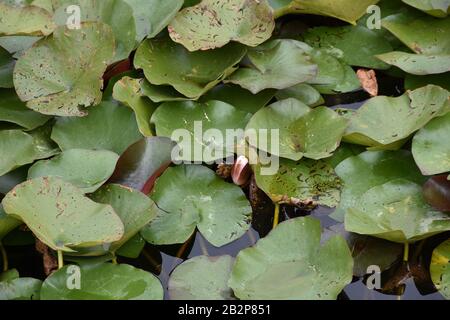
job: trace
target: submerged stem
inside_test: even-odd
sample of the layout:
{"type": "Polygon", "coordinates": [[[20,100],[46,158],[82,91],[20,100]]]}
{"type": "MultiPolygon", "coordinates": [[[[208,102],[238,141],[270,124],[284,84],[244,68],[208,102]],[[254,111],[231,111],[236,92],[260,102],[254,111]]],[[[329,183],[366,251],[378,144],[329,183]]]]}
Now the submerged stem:
{"type": "Polygon", "coordinates": [[[274,219],[273,222],[273,228],[277,227],[277,226],[279,223],[279,204],[277,203],[275,203],[274,219]]]}
{"type": "Polygon", "coordinates": [[[409,243],[405,242],[407,243],[404,243],[404,255],[403,260],[404,262],[408,262],[409,258],[409,243]]]}
{"type": "Polygon", "coordinates": [[[63,268],[64,267],[63,252],[60,250],[57,251],[58,257],[58,270],[63,268]]]}
{"type": "Polygon", "coordinates": [[[7,253],[2,243],[0,241],[0,249],[2,257],[3,263],[3,270],[5,273],[8,269],[9,268],[8,263],[8,258],[7,253]]]}

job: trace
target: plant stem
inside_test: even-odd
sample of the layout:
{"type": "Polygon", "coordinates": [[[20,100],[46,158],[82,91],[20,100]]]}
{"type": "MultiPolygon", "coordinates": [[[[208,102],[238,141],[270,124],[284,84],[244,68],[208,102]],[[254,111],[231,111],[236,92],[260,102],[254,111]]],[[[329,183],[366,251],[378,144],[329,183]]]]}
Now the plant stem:
{"type": "Polygon", "coordinates": [[[405,242],[407,243],[404,243],[404,255],[403,260],[404,262],[408,262],[409,258],[409,243],[405,242]]]}
{"type": "Polygon", "coordinates": [[[118,264],[117,257],[115,254],[112,258],[112,264],[117,265],[118,264]]]}
{"type": "Polygon", "coordinates": [[[277,226],[279,223],[279,204],[277,203],[275,203],[275,207],[273,223],[273,228],[277,227],[277,226]]]}
{"type": "Polygon", "coordinates": [[[58,270],[63,268],[64,265],[63,252],[60,250],[57,251],[58,257],[58,270]]]}
{"type": "Polygon", "coordinates": [[[8,258],[7,253],[2,243],[0,241],[0,249],[2,257],[3,263],[3,270],[5,273],[8,269],[9,268],[8,263],[8,258]]]}

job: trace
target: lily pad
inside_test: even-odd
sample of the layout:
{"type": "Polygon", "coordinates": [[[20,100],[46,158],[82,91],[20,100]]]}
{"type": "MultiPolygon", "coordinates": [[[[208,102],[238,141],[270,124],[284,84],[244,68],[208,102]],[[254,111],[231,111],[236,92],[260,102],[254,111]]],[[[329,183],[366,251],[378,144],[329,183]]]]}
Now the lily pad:
{"type": "Polygon", "coordinates": [[[223,82],[228,83],[232,83],[237,84],[255,94],[269,88],[280,89],[285,89],[312,79],[317,75],[317,65],[312,62],[310,54],[312,48],[303,42],[287,39],[283,40],[272,40],[257,47],[249,50],[247,57],[252,64],[248,67],[242,67],[223,82]]]}
{"type": "Polygon", "coordinates": [[[434,85],[431,85],[412,91],[406,93],[400,97],[389,97],[383,96],[375,97],[367,101],[350,119],[350,124],[343,141],[374,147],[389,149],[397,149],[401,147],[401,142],[406,139],[434,118],[448,111],[450,93],[444,89],[434,85]],[[400,145],[389,146],[400,142],[400,145]]]}
{"type": "Polygon", "coordinates": [[[240,62],[246,53],[246,48],[240,44],[232,43],[224,47],[214,50],[190,52],[181,45],[175,43],[169,39],[163,38],[161,39],[145,40],[137,50],[134,62],[136,68],[143,69],[145,76],[149,82],[155,85],[168,85],[172,86],[180,93],[189,98],[197,99],[229,75],[235,71],[235,65],[240,62]]]}
{"type": "Polygon", "coordinates": [[[189,259],[177,267],[170,276],[168,287],[169,293],[171,300],[232,300],[233,295],[232,290],[228,287],[228,282],[234,262],[234,258],[227,255],[215,257],[200,256],[189,259]]]}
{"type": "Polygon", "coordinates": [[[99,203],[107,204],[111,205],[124,224],[124,236],[118,241],[113,243],[109,250],[110,252],[114,252],[124,245],[129,240],[134,236],[157,215],[157,209],[155,203],[149,198],[139,191],[115,184],[108,184],[100,189],[91,196],[91,199],[99,203]]]}
{"type": "Polygon", "coordinates": [[[39,300],[40,296],[40,290],[42,285],[42,281],[37,279],[25,277],[21,279],[17,270],[13,269],[0,274],[0,300],[39,300]]]}
{"type": "Polygon", "coordinates": [[[110,150],[120,155],[132,144],[136,142],[142,138],[137,125],[134,113],[131,109],[116,104],[112,102],[103,102],[91,110],[88,116],[80,118],[60,117],[57,121],[53,129],[51,137],[59,146],[63,151],[73,149],[110,150]]]}
{"type": "Polygon", "coordinates": [[[242,190],[235,185],[225,182],[215,175],[214,171],[200,165],[188,165],[169,168],[157,181],[151,197],[157,205],[159,210],[157,217],[146,227],[141,232],[142,236],[150,243],[159,245],[168,244],[185,243],[191,236],[197,227],[206,240],[218,248],[241,237],[250,227],[252,209],[242,190]]]}
{"type": "Polygon", "coordinates": [[[406,72],[410,74],[417,75],[422,75],[439,74],[444,73],[450,71],[450,55],[423,55],[413,54],[399,51],[396,51],[376,56],[378,58],[386,63],[397,67],[406,72]]]}
{"type": "Polygon", "coordinates": [[[250,115],[245,112],[239,111],[232,106],[226,103],[218,101],[211,101],[204,103],[200,103],[189,101],[183,102],[168,102],[161,105],[155,112],[152,117],[152,122],[155,126],[157,135],[170,138],[179,144],[177,150],[173,153],[175,161],[200,162],[210,162],[216,160],[225,158],[234,154],[234,145],[235,141],[223,141],[227,136],[227,130],[243,130],[249,119],[250,115]]]}
{"type": "Polygon", "coordinates": [[[27,102],[27,107],[44,114],[64,116],[83,116],[87,114],[84,108],[100,103],[102,96],[101,90],[103,83],[101,78],[108,64],[113,57],[114,49],[114,37],[110,27],[102,23],[89,23],[83,23],[80,30],[58,27],[52,35],[39,41],[23,55],[18,59],[14,72],[14,82],[17,93],[22,101],[27,102]]]}
{"type": "Polygon", "coordinates": [[[405,3],[425,12],[431,15],[436,17],[443,18],[447,16],[450,12],[450,0],[401,0],[405,3]]]}
{"type": "Polygon", "coordinates": [[[340,191],[342,187],[342,182],[335,172],[333,168],[324,161],[315,161],[307,159],[303,160],[297,162],[285,159],[280,159],[280,165],[276,175],[265,175],[261,174],[261,165],[255,166],[255,176],[258,187],[264,191],[271,199],[275,203],[284,203],[302,206],[314,206],[321,205],[330,207],[334,207],[339,204],[340,196],[340,191]]]}
{"type": "Polygon", "coordinates": [[[445,298],[450,300],[450,240],[447,240],[439,245],[433,252],[431,260],[430,271],[432,280],[434,284],[439,291],[445,298]]]}
{"type": "Polygon", "coordinates": [[[310,85],[302,83],[286,89],[280,90],[275,95],[278,100],[282,100],[290,98],[293,98],[298,100],[311,107],[315,107],[323,104],[324,100],[319,92],[315,88],[310,85]]]}
{"type": "Polygon", "coordinates": [[[422,171],[424,175],[431,175],[449,172],[450,170],[450,146],[448,142],[448,138],[450,135],[450,112],[443,116],[436,118],[431,121],[414,136],[412,150],[416,163],[422,171]]]}
{"type": "Polygon", "coordinates": [[[225,0],[221,1],[211,0],[204,0],[194,6],[185,8],[176,15],[169,25],[169,32],[173,41],[180,43],[190,51],[207,50],[222,47],[232,41],[236,41],[251,47],[256,47],[270,38],[275,28],[275,22],[273,16],[273,10],[268,4],[267,0],[225,0]]]}
{"type": "Polygon", "coordinates": [[[350,157],[339,164],[335,169],[338,176],[343,180],[344,186],[341,195],[341,200],[339,206],[331,216],[334,219],[342,222],[346,213],[349,208],[354,207],[358,200],[365,192],[374,187],[396,179],[406,179],[421,185],[427,179],[422,176],[414,161],[413,157],[409,151],[400,150],[402,151],[367,151],[356,156],[350,157]]]}
{"type": "Polygon", "coordinates": [[[114,85],[113,94],[114,99],[121,102],[130,107],[134,110],[138,126],[141,133],[145,136],[151,136],[153,135],[150,123],[150,119],[157,106],[149,99],[141,94],[141,87],[142,79],[135,79],[128,77],[124,77],[114,85]]]}
{"type": "Polygon", "coordinates": [[[55,27],[50,13],[43,9],[35,6],[15,6],[11,4],[0,2],[0,35],[5,35],[9,36],[14,35],[28,35],[45,36],[51,34],[55,27]]]}
{"type": "Polygon", "coordinates": [[[54,273],[44,281],[41,291],[41,299],[44,300],[162,300],[163,296],[163,289],[159,280],[152,274],[125,264],[114,265],[109,263],[102,263],[104,264],[83,265],[79,267],[68,265],[54,273]],[[81,289],[69,289],[67,285],[70,270],[74,270],[75,268],[79,268],[81,284],[81,289]]]}
{"type": "Polygon", "coordinates": [[[289,220],[282,223],[253,247],[242,250],[237,256],[229,284],[238,298],[244,300],[272,300],[276,299],[309,300],[331,300],[336,299],[338,295],[352,279],[353,262],[350,251],[345,240],[340,236],[334,236],[321,246],[321,229],[319,220],[308,217],[302,217],[289,220]]]}
{"type": "Polygon", "coordinates": [[[33,165],[29,170],[28,179],[34,179],[40,177],[46,177],[51,176],[60,178],[65,181],[70,183],[79,188],[86,193],[92,193],[102,186],[114,172],[119,156],[113,152],[102,150],[98,150],[70,149],[51,159],[40,161],[33,165]]]}
{"type": "Polygon", "coordinates": [[[141,83],[141,91],[143,95],[147,97],[152,101],[156,103],[172,101],[179,101],[194,100],[196,99],[189,98],[183,95],[177,91],[174,87],[166,85],[156,85],[150,84],[147,80],[143,79],[141,83]]]}
{"type": "Polygon", "coordinates": [[[11,217],[7,215],[6,214],[3,209],[3,207],[0,203],[0,241],[9,233],[16,228],[22,224],[22,222],[21,221],[11,217]]]}
{"type": "Polygon", "coordinates": [[[23,221],[41,241],[53,249],[68,252],[73,252],[80,248],[92,247],[96,245],[107,245],[122,238],[124,231],[124,227],[122,222],[111,206],[98,204],[85,197],[80,189],[58,178],[52,177],[43,177],[25,182],[17,186],[5,196],[2,202],[5,212],[23,221]]]}
{"type": "Polygon", "coordinates": [[[418,241],[439,233],[450,230],[450,215],[435,210],[429,205],[425,201],[422,194],[422,186],[404,179],[397,179],[374,187],[363,194],[353,207],[349,208],[345,217],[345,227],[347,231],[373,236],[400,243],[410,243],[418,241]]]}
{"type": "Polygon", "coordinates": [[[15,61],[10,53],[2,47],[0,45],[0,88],[11,88],[14,86],[13,81],[13,70],[15,65],[15,61]]]}

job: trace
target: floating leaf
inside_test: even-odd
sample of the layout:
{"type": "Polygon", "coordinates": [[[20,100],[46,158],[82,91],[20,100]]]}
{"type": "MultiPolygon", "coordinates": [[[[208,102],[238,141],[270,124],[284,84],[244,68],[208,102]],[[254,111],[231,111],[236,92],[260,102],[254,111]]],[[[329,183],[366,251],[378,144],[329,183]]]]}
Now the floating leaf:
{"type": "Polygon", "coordinates": [[[79,267],[72,265],[68,265],[54,273],[44,281],[41,291],[41,299],[44,300],[162,300],[163,296],[163,289],[159,280],[152,274],[125,264],[114,265],[109,263],[90,265],[86,264],[79,267]],[[81,289],[71,289],[67,287],[68,274],[72,274],[79,271],[81,283],[81,289]]]}
{"type": "Polygon", "coordinates": [[[310,85],[306,84],[299,84],[292,87],[280,90],[276,93],[276,97],[278,100],[282,100],[290,98],[294,98],[298,100],[311,107],[315,107],[320,105],[324,103],[324,100],[320,94],[315,88],[310,85]]]}
{"type": "Polygon", "coordinates": [[[210,0],[204,0],[195,6],[185,8],[170,22],[169,31],[171,37],[173,41],[180,43],[190,51],[207,50],[222,47],[232,41],[236,41],[251,47],[256,47],[270,38],[275,27],[275,22],[273,16],[273,12],[266,0],[226,0],[222,1],[210,0]]]}
{"type": "Polygon", "coordinates": [[[13,81],[13,70],[15,65],[15,61],[9,52],[0,46],[0,88],[11,88],[14,86],[13,81]]]}
{"type": "Polygon", "coordinates": [[[401,0],[405,3],[425,12],[431,15],[436,17],[443,18],[447,16],[450,12],[450,0],[401,0]]]}
{"type": "Polygon", "coordinates": [[[335,170],[338,175],[344,182],[344,187],[341,194],[341,201],[338,208],[331,216],[338,221],[344,221],[344,217],[347,209],[354,206],[358,200],[365,192],[374,187],[388,182],[392,180],[403,178],[422,185],[425,180],[418,169],[410,152],[401,150],[403,151],[368,151],[346,159],[337,166],[335,170]]]}
{"type": "Polygon", "coordinates": [[[375,97],[367,101],[350,119],[350,125],[343,140],[347,142],[355,143],[371,147],[390,149],[397,149],[401,147],[401,143],[426,124],[435,117],[440,115],[448,110],[449,105],[448,100],[450,93],[439,87],[431,85],[412,91],[406,93],[400,97],[389,97],[383,96],[375,97]],[[400,145],[389,146],[396,143],[400,143],[400,145]]]}
{"type": "Polygon", "coordinates": [[[414,136],[412,147],[412,151],[416,162],[424,175],[431,175],[443,173],[450,171],[450,146],[447,139],[450,137],[450,112],[443,116],[433,119],[414,136]]]}
{"type": "Polygon", "coordinates": [[[79,188],[86,193],[91,193],[95,191],[105,183],[113,173],[119,156],[113,152],[102,150],[98,150],[70,149],[49,160],[40,161],[33,165],[29,170],[28,179],[51,176],[60,178],[65,181],[70,183],[79,188]]]}
{"type": "Polygon", "coordinates": [[[7,215],[6,214],[3,209],[3,207],[0,203],[0,241],[9,233],[16,228],[22,224],[22,222],[7,215]]]}
{"type": "Polygon", "coordinates": [[[136,68],[143,69],[146,77],[149,82],[155,85],[171,85],[180,93],[189,98],[197,99],[229,75],[235,71],[234,66],[239,63],[246,53],[246,48],[240,44],[232,43],[220,49],[204,51],[190,52],[181,45],[174,43],[169,39],[145,40],[137,50],[134,62],[136,68]]]}
{"type": "Polygon", "coordinates": [[[303,160],[297,162],[285,159],[280,159],[280,165],[276,174],[270,175],[264,175],[262,171],[261,165],[256,166],[255,171],[256,184],[276,203],[286,203],[301,206],[314,206],[321,205],[330,207],[334,207],[339,204],[342,183],[339,177],[335,173],[332,167],[323,161],[315,161],[307,159],[303,160]]]}
{"type": "Polygon", "coordinates": [[[21,100],[27,102],[28,107],[38,112],[45,114],[65,116],[83,116],[87,114],[83,107],[88,107],[100,103],[102,96],[101,90],[102,86],[101,77],[106,69],[108,63],[112,58],[114,50],[114,37],[110,27],[101,23],[84,23],[80,30],[72,30],[65,27],[58,27],[52,35],[39,41],[23,55],[18,59],[14,72],[14,80],[15,88],[21,100]]]}
{"type": "Polygon", "coordinates": [[[450,55],[423,55],[413,54],[397,51],[386,53],[387,54],[378,55],[377,57],[384,62],[397,67],[406,72],[410,74],[417,75],[424,75],[437,74],[444,73],[450,71],[450,55]]]}
{"type": "Polygon", "coordinates": [[[30,35],[45,36],[51,34],[55,28],[50,13],[43,9],[35,6],[26,6],[22,7],[10,5],[0,1],[0,35],[5,35],[9,36],[14,35],[30,35]]]}
{"type": "Polygon", "coordinates": [[[149,242],[153,244],[173,244],[186,242],[194,232],[197,226],[202,235],[214,246],[219,247],[229,243],[241,237],[249,229],[252,209],[242,190],[235,185],[225,182],[215,175],[214,171],[199,165],[187,165],[167,169],[163,175],[158,179],[151,197],[157,205],[159,210],[158,215],[150,224],[141,231],[142,236],[149,242]]]}
{"type": "Polygon", "coordinates": [[[321,232],[320,221],[309,217],[302,217],[289,220],[282,223],[264,238],[258,241],[256,246],[242,250],[237,256],[229,284],[238,298],[248,300],[269,300],[278,299],[307,300],[334,300],[337,296],[352,279],[353,261],[346,242],[341,236],[335,236],[322,245],[320,244],[321,232]]]}
{"type": "Polygon", "coordinates": [[[181,94],[173,87],[165,85],[156,85],[150,84],[147,80],[143,79],[141,83],[141,91],[143,95],[147,97],[152,101],[156,103],[162,102],[173,101],[177,101],[196,100],[194,99],[185,97],[181,94]]]}
{"type": "Polygon", "coordinates": [[[17,186],[4,198],[2,202],[5,212],[22,220],[33,232],[39,239],[53,249],[68,252],[73,252],[79,248],[92,247],[96,245],[107,245],[122,238],[124,231],[124,225],[111,206],[98,204],[85,197],[80,189],[56,177],[43,177],[25,182],[17,186]]]}
{"type": "Polygon", "coordinates": [[[0,274],[0,300],[39,300],[42,281],[37,279],[31,278],[20,278],[17,270],[13,269],[0,274]]]}
{"type": "Polygon", "coordinates": [[[444,213],[434,210],[425,201],[422,195],[422,190],[421,186],[404,179],[397,179],[374,187],[363,194],[353,207],[349,208],[345,216],[345,227],[347,231],[373,236],[400,243],[415,242],[439,233],[450,230],[450,216],[444,213]]]}
{"type": "Polygon", "coordinates": [[[271,135],[267,142],[249,141],[249,144],[259,149],[281,157],[293,160],[299,160],[303,157],[318,159],[329,157],[338,146],[347,126],[347,121],[332,110],[325,107],[311,109],[299,101],[294,99],[288,99],[280,101],[258,111],[250,120],[246,129],[247,132],[257,132],[261,130],[269,130],[271,135]],[[272,141],[274,133],[270,130],[279,130],[279,141],[272,141]]]}
{"type": "Polygon", "coordinates": [[[113,94],[113,98],[125,104],[133,109],[135,113],[136,119],[140,132],[145,136],[151,136],[153,135],[150,123],[150,119],[157,106],[149,99],[141,94],[141,87],[142,79],[135,79],[128,77],[124,77],[114,85],[113,94]]]}
{"type": "Polygon", "coordinates": [[[201,256],[192,258],[184,262],[175,269],[171,275],[169,280],[168,287],[169,293],[171,300],[232,300],[233,295],[232,291],[228,286],[228,282],[234,262],[234,258],[227,255],[215,257],[201,256]]]}
{"type": "Polygon", "coordinates": [[[124,234],[120,241],[114,242],[109,250],[110,252],[114,252],[118,249],[134,236],[157,215],[157,209],[153,201],[142,193],[138,191],[123,186],[112,184],[110,184],[103,187],[91,196],[91,198],[98,203],[108,204],[111,205],[124,224],[124,234]]]}
{"type": "Polygon", "coordinates": [[[140,255],[145,246],[146,242],[139,233],[138,233],[120,247],[115,253],[118,256],[120,256],[132,259],[137,259],[140,255]]]}
{"type": "Polygon", "coordinates": [[[249,119],[249,115],[245,112],[239,111],[232,106],[226,103],[218,101],[211,101],[204,103],[200,103],[189,101],[183,102],[168,102],[161,105],[155,112],[152,117],[152,122],[155,126],[157,135],[170,138],[179,143],[178,151],[173,153],[176,161],[201,162],[210,162],[216,160],[225,158],[234,154],[234,145],[235,141],[225,141],[227,136],[226,130],[243,130],[249,119]],[[176,113],[177,117],[172,116],[176,113]]]}
{"type": "Polygon", "coordinates": [[[232,83],[237,84],[255,94],[269,88],[280,89],[285,89],[306,81],[313,79],[317,73],[317,67],[311,60],[310,53],[312,48],[300,41],[287,39],[283,40],[272,40],[256,48],[248,50],[248,58],[251,63],[251,67],[242,67],[223,82],[228,83],[232,83]]]}
{"type": "Polygon", "coordinates": [[[91,110],[88,116],[80,118],[70,118],[66,117],[58,118],[52,132],[52,139],[57,142],[60,147],[63,151],[70,149],[110,150],[120,155],[132,144],[142,138],[137,126],[133,111],[123,106],[120,106],[112,102],[103,102],[91,110]]]}
{"type": "Polygon", "coordinates": [[[432,280],[434,284],[439,291],[445,298],[450,300],[450,239],[442,243],[433,251],[431,260],[430,271],[432,280]]]}

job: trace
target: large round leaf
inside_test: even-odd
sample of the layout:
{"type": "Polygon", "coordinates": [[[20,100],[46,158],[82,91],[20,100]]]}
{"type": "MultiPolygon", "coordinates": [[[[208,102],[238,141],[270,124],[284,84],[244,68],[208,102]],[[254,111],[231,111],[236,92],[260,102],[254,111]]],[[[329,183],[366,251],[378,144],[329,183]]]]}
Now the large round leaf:
{"type": "Polygon", "coordinates": [[[102,96],[101,90],[103,82],[101,78],[108,64],[113,57],[114,49],[114,37],[110,27],[102,23],[84,23],[80,30],[72,29],[62,26],[57,28],[52,35],[39,41],[23,55],[18,59],[14,72],[14,80],[15,88],[21,100],[26,102],[29,108],[44,114],[67,116],[84,116],[87,112],[82,108],[98,104],[101,100],[102,96]]]}
{"type": "Polygon", "coordinates": [[[0,88],[11,88],[14,86],[13,81],[13,70],[15,65],[15,61],[12,56],[7,50],[0,46],[0,88]]]}
{"type": "Polygon", "coordinates": [[[219,49],[204,51],[190,52],[181,45],[175,43],[169,39],[162,38],[162,39],[145,40],[138,49],[134,61],[135,67],[143,69],[146,77],[149,82],[155,85],[171,85],[178,91],[187,97],[196,99],[212,88],[235,70],[234,66],[241,61],[246,52],[246,48],[239,44],[233,43],[219,49]]]}
{"type": "Polygon", "coordinates": [[[422,75],[439,74],[444,73],[450,71],[450,55],[425,55],[413,54],[399,51],[395,51],[376,56],[381,60],[388,64],[395,66],[406,72],[410,74],[417,75],[422,75]]]}
{"type": "Polygon", "coordinates": [[[433,16],[442,18],[447,16],[450,12],[450,1],[448,0],[401,0],[404,2],[433,16]]]}
{"type": "Polygon", "coordinates": [[[195,6],[188,7],[179,12],[169,25],[169,30],[171,38],[176,42],[180,43],[190,51],[214,49],[225,45],[231,41],[236,41],[252,47],[257,46],[270,38],[275,27],[275,22],[273,16],[273,12],[266,0],[224,0],[220,1],[212,0],[204,0],[195,6]]]}
{"type": "Polygon", "coordinates": [[[112,102],[103,102],[91,110],[88,116],[80,118],[67,118],[69,117],[58,118],[52,132],[52,139],[57,142],[62,150],[75,149],[110,150],[120,155],[132,144],[142,138],[137,126],[135,117],[132,110],[124,106],[118,105],[112,102]]]}
{"type": "Polygon", "coordinates": [[[70,149],[51,159],[40,161],[33,165],[29,170],[28,178],[31,179],[42,177],[51,176],[58,177],[65,181],[70,183],[79,188],[86,193],[91,193],[95,191],[108,180],[113,173],[119,156],[113,152],[102,150],[97,151],[93,150],[75,149],[70,149]]]}
{"type": "Polygon", "coordinates": [[[16,269],[12,269],[0,274],[0,301],[9,300],[39,300],[42,281],[37,279],[31,278],[20,278],[18,273],[16,269]]]}
{"type": "Polygon", "coordinates": [[[317,161],[306,159],[297,162],[285,159],[280,159],[280,165],[276,174],[272,175],[263,175],[260,164],[254,168],[257,186],[261,189],[276,203],[285,203],[302,206],[319,205],[334,207],[338,205],[340,198],[340,191],[342,187],[342,183],[339,177],[335,173],[333,168],[324,161],[321,160],[317,161]]]}
{"type": "Polygon", "coordinates": [[[347,209],[354,206],[362,195],[371,188],[388,182],[395,179],[403,178],[419,184],[425,182],[426,178],[422,176],[414,161],[410,152],[406,151],[368,151],[359,155],[348,158],[339,164],[335,170],[338,175],[344,182],[344,187],[341,194],[341,200],[339,206],[331,216],[338,221],[344,221],[344,217],[347,209]]]}
{"type": "Polygon", "coordinates": [[[97,245],[107,245],[122,238],[124,231],[124,227],[122,222],[111,206],[98,204],[85,197],[81,190],[66,182],[54,177],[43,177],[25,182],[17,186],[5,196],[2,202],[5,212],[22,220],[33,232],[39,239],[53,249],[69,252],[73,252],[79,248],[91,247],[97,245]]]}
{"type": "Polygon", "coordinates": [[[242,67],[232,75],[224,82],[237,84],[250,91],[255,94],[265,89],[271,88],[278,89],[283,89],[288,88],[300,83],[313,79],[317,73],[317,66],[312,62],[309,54],[313,48],[300,41],[287,39],[283,40],[273,40],[248,51],[248,58],[252,65],[248,67],[242,67]]]}
{"type": "Polygon", "coordinates": [[[257,242],[256,246],[242,250],[237,256],[229,284],[237,297],[241,299],[258,300],[290,299],[295,300],[327,300],[334,299],[352,279],[353,262],[350,251],[345,240],[340,236],[334,236],[321,246],[321,228],[318,220],[309,217],[290,219],[282,223],[267,236],[257,242]]]}
{"type": "Polygon", "coordinates": [[[294,98],[298,100],[311,107],[315,107],[324,104],[324,100],[320,94],[315,88],[310,85],[302,83],[286,89],[280,90],[275,95],[278,100],[282,100],[290,98],[294,98]]]}
{"type": "Polygon", "coordinates": [[[183,243],[189,239],[197,227],[204,237],[213,245],[219,247],[229,243],[241,237],[249,229],[252,210],[248,201],[240,188],[232,184],[223,181],[210,169],[197,165],[188,165],[170,168],[158,179],[151,197],[158,206],[158,215],[141,233],[146,240],[154,244],[170,244],[183,243]]]}
{"type": "Polygon", "coordinates": [[[432,280],[434,284],[439,291],[445,298],[450,300],[450,240],[447,240],[439,245],[433,252],[431,261],[430,270],[432,280]]]}
{"type": "Polygon", "coordinates": [[[115,265],[108,263],[103,264],[83,265],[79,267],[68,265],[54,273],[44,281],[41,291],[41,299],[44,300],[162,300],[163,296],[163,289],[159,280],[152,274],[125,264],[115,265]],[[81,289],[71,289],[67,287],[68,275],[73,274],[73,272],[79,270],[81,289]]]}
{"type": "Polygon", "coordinates": [[[110,204],[124,224],[124,236],[118,241],[113,243],[109,251],[114,252],[118,249],[134,236],[157,215],[157,209],[155,203],[145,195],[139,191],[115,184],[110,184],[103,187],[93,194],[90,198],[99,203],[110,204]]]}
{"type": "Polygon", "coordinates": [[[171,300],[231,300],[233,296],[232,290],[228,287],[228,282],[234,262],[234,258],[227,255],[217,257],[199,256],[190,259],[178,266],[173,272],[170,277],[168,285],[169,295],[171,300]]]}
{"type": "Polygon", "coordinates": [[[21,221],[11,217],[7,215],[6,214],[3,209],[3,207],[0,203],[0,241],[10,232],[22,224],[22,222],[21,221]]]}
{"type": "Polygon", "coordinates": [[[412,146],[412,150],[416,163],[425,175],[431,175],[443,173],[450,171],[450,145],[448,142],[450,135],[450,112],[443,116],[435,119],[431,121],[415,135],[412,146]]]}
{"type": "Polygon", "coordinates": [[[413,242],[424,239],[433,235],[450,230],[450,215],[435,210],[429,205],[425,201],[422,194],[422,186],[404,179],[397,179],[372,188],[363,194],[353,207],[349,208],[345,217],[345,227],[347,231],[373,236],[400,243],[413,242]]]}
{"type": "Polygon", "coordinates": [[[189,101],[183,102],[167,102],[160,106],[155,112],[152,117],[152,122],[155,126],[157,135],[171,138],[179,144],[178,154],[174,153],[176,161],[203,162],[210,162],[216,160],[225,158],[234,154],[234,145],[235,141],[227,141],[227,130],[231,130],[244,129],[250,117],[247,113],[236,109],[232,106],[226,103],[218,101],[211,101],[204,103],[200,103],[189,101]],[[207,134],[208,129],[211,135],[207,134]],[[222,138],[220,140],[219,133],[222,138]]]}

